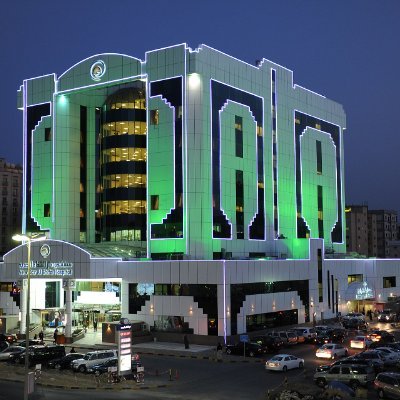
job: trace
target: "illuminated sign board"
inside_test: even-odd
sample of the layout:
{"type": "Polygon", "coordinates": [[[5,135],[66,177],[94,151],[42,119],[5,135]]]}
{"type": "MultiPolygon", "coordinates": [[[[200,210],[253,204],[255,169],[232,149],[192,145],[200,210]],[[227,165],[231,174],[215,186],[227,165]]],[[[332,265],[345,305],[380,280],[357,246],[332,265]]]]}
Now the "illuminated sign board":
{"type": "Polygon", "coordinates": [[[374,298],[374,290],[368,286],[367,282],[363,281],[362,286],[357,289],[355,297],[356,297],[356,300],[361,300],[374,298]]]}
{"type": "Polygon", "coordinates": [[[131,374],[131,347],[132,343],[131,340],[132,336],[131,331],[131,324],[117,324],[118,346],[118,363],[119,375],[131,374]]]}
{"type": "MultiPolygon", "coordinates": [[[[73,263],[67,262],[60,262],[38,261],[34,261],[31,263],[30,274],[31,277],[58,277],[73,276],[73,263]]],[[[19,276],[23,277],[28,275],[28,263],[19,263],[19,276]]]]}

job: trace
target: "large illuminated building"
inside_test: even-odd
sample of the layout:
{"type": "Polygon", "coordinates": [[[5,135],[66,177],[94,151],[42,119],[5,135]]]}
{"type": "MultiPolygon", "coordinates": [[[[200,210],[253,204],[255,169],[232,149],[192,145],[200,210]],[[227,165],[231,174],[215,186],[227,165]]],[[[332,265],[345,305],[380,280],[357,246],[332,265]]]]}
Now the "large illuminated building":
{"type": "MultiPolygon", "coordinates": [[[[46,232],[49,240],[32,244],[32,289],[35,295],[31,303],[39,319],[47,318],[48,309],[68,310],[65,318],[67,325],[79,325],[85,317],[105,322],[111,312],[145,322],[154,331],[170,331],[226,337],[263,327],[330,317],[358,305],[359,298],[348,298],[356,282],[360,293],[369,293],[363,300],[376,306],[378,290],[383,302],[386,295],[379,273],[395,275],[396,265],[389,260],[379,271],[375,267],[376,260],[340,260],[326,257],[345,253],[343,134],[346,116],[341,105],[293,83],[292,71],[265,59],[251,65],[204,45],[194,50],[184,44],[147,52],[143,60],[120,54],[99,54],[79,62],[60,75],[52,74],[25,80],[18,93],[18,105],[22,111],[24,131],[24,179],[23,232],[46,232]],[[87,310],[83,317],[78,310],[87,310]]],[[[7,254],[0,272],[1,281],[17,281],[26,276],[26,246],[22,244],[7,254]]]]}

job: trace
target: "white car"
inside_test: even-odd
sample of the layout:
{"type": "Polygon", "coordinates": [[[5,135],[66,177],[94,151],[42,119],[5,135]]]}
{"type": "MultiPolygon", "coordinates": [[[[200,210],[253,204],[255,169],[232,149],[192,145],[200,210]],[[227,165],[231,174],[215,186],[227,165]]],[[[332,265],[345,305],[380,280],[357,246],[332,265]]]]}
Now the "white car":
{"type": "Polygon", "coordinates": [[[372,342],[368,337],[364,336],[355,336],[350,342],[350,347],[353,348],[365,349],[369,347],[372,343],[372,342]]]}
{"type": "Polygon", "coordinates": [[[326,344],[325,344],[316,351],[316,357],[321,358],[336,359],[334,358],[341,357],[347,357],[348,355],[348,349],[340,344],[330,343],[326,344]]]}
{"type": "Polygon", "coordinates": [[[86,372],[88,368],[94,365],[105,363],[109,359],[118,357],[117,350],[101,350],[99,351],[95,351],[89,352],[82,358],[71,361],[71,366],[72,370],[82,372],[86,372]]]}
{"type": "Polygon", "coordinates": [[[299,358],[293,355],[285,354],[276,355],[266,362],[265,366],[266,370],[281,371],[285,372],[289,369],[300,368],[304,368],[304,359],[299,358]]]}

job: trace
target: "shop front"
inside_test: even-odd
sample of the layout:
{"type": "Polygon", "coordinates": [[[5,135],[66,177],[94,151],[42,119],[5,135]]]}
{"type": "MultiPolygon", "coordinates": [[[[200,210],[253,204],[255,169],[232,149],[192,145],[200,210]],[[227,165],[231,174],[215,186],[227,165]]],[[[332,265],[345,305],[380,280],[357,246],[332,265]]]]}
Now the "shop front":
{"type": "Polygon", "coordinates": [[[347,303],[348,312],[354,312],[366,314],[370,311],[373,312],[376,310],[376,306],[375,289],[371,283],[366,281],[360,282],[353,282],[349,284],[346,290],[345,295],[345,299],[347,303]]]}

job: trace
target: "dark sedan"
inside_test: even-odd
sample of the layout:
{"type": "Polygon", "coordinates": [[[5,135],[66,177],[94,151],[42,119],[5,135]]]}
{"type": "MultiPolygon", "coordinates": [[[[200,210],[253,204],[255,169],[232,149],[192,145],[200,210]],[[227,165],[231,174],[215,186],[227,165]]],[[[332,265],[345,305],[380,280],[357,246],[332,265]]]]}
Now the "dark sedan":
{"type": "Polygon", "coordinates": [[[80,353],[69,353],[63,357],[49,361],[48,366],[50,367],[48,368],[63,369],[70,369],[71,367],[71,362],[74,360],[79,359],[84,357],[84,354],[80,353]]]}
{"type": "Polygon", "coordinates": [[[258,355],[262,355],[266,353],[266,348],[258,343],[252,342],[243,343],[245,342],[239,342],[239,343],[232,345],[226,345],[226,354],[247,355],[245,356],[253,357],[258,355]]]}
{"type": "Polygon", "coordinates": [[[346,333],[344,329],[330,329],[323,331],[318,331],[317,336],[314,340],[315,344],[320,345],[326,344],[329,343],[339,343],[337,344],[343,343],[346,336],[346,333]]]}
{"type": "MultiPolygon", "coordinates": [[[[86,372],[89,373],[93,373],[98,376],[104,373],[107,373],[109,368],[112,367],[118,367],[118,358],[112,358],[114,359],[110,359],[103,363],[98,364],[88,367],[86,372]]],[[[136,372],[138,367],[142,366],[142,364],[138,361],[132,360],[131,368],[132,372],[136,372]]]]}
{"type": "Polygon", "coordinates": [[[283,342],[280,338],[265,335],[263,336],[258,336],[251,338],[252,342],[257,343],[264,347],[267,352],[279,352],[284,343],[283,342]]]}

